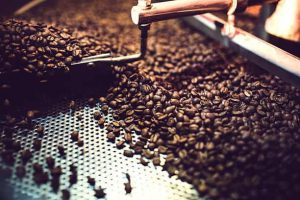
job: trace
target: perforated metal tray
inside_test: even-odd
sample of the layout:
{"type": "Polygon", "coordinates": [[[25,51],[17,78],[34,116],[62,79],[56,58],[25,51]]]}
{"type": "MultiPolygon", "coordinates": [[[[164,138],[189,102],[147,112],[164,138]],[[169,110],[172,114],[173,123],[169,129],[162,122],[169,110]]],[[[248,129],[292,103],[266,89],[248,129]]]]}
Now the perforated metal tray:
{"type": "MultiPolygon", "coordinates": [[[[108,142],[106,138],[106,128],[100,128],[97,123],[93,118],[93,113],[100,110],[98,103],[93,107],[88,106],[85,98],[75,100],[79,108],[74,116],[68,108],[68,102],[65,101],[49,106],[44,115],[34,120],[35,124],[42,124],[46,130],[42,140],[42,147],[40,151],[33,154],[33,158],[26,164],[26,176],[22,179],[17,178],[15,174],[4,183],[13,188],[14,199],[61,199],[61,192],[54,193],[49,183],[39,186],[33,182],[33,175],[32,163],[37,162],[41,164],[47,169],[45,161],[45,157],[50,155],[54,157],[56,164],[62,167],[63,173],[60,179],[60,189],[69,189],[71,194],[71,199],[95,199],[94,194],[93,187],[87,183],[87,176],[95,177],[96,183],[96,187],[100,186],[105,188],[106,195],[105,199],[154,199],[158,200],[173,199],[199,199],[197,193],[190,184],[181,181],[174,177],[169,177],[168,173],[162,170],[162,167],[154,167],[152,163],[147,166],[140,165],[139,156],[131,158],[123,157],[123,150],[118,150],[114,143],[108,142]],[[69,180],[70,171],[69,164],[74,164],[77,166],[78,178],[78,182],[74,185],[70,187],[69,180]],[[84,147],[78,147],[76,143],[71,141],[70,134],[74,130],[78,130],[81,138],[84,140],[84,147]],[[133,188],[131,194],[125,194],[124,184],[127,180],[124,173],[130,174],[133,188]],[[62,144],[66,149],[66,156],[62,158],[58,155],[57,145],[62,144]],[[82,119],[77,118],[78,115],[82,115],[82,119]]],[[[33,140],[38,137],[36,132],[29,130],[18,130],[13,136],[16,140],[21,141],[22,147],[33,151],[32,146],[33,140]]],[[[111,114],[105,115],[106,123],[113,121],[111,114]]],[[[20,159],[18,154],[15,166],[21,163],[20,159]]],[[[15,172],[15,167],[12,171],[15,172]]],[[[0,149],[4,147],[0,146],[0,149]]]]}

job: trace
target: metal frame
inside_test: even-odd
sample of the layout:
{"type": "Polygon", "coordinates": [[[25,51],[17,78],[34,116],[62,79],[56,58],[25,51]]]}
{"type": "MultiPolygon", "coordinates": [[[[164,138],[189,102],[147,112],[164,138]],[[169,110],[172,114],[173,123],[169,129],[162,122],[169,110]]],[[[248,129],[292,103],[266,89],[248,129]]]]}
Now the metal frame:
{"type": "Polygon", "coordinates": [[[199,15],[191,17],[187,17],[183,20],[198,30],[204,32],[208,36],[218,41],[223,45],[238,52],[246,57],[251,61],[256,64],[260,67],[268,71],[272,74],[276,75],[299,88],[300,88],[300,58],[297,57],[267,42],[249,33],[238,28],[235,28],[235,33],[231,36],[224,35],[222,32],[223,27],[226,25],[226,22],[212,14],[207,14],[199,15]]]}

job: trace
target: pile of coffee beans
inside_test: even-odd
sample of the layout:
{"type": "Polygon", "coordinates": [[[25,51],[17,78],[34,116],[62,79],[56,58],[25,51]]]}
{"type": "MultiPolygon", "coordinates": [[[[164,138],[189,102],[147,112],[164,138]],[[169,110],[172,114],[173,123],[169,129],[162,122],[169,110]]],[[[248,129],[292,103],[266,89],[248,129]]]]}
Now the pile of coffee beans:
{"type": "MultiPolygon", "coordinates": [[[[126,65],[112,67],[116,78],[114,85],[108,91],[106,96],[98,98],[103,107],[94,115],[95,123],[107,128],[107,139],[114,143],[118,137],[122,139],[116,143],[116,148],[121,149],[127,145],[131,148],[124,151],[124,156],[131,157],[140,155],[141,164],[147,165],[151,162],[155,165],[161,165],[171,176],[175,175],[181,179],[194,185],[200,196],[206,196],[213,199],[297,199],[300,192],[300,91],[294,87],[248,63],[245,59],[196,32],[181,22],[174,20],[152,24],[150,33],[148,54],[145,60],[126,65]],[[114,122],[107,125],[102,117],[108,113],[108,107],[113,109],[114,122]]],[[[116,1],[116,6],[111,6],[111,1],[77,1],[65,0],[48,9],[39,9],[26,15],[24,19],[32,18],[45,23],[69,28],[78,40],[82,50],[87,55],[93,55],[109,47],[115,55],[133,53],[138,47],[138,29],[132,24],[129,15],[132,2],[116,1]],[[84,51],[81,44],[86,43],[84,51]]],[[[97,196],[104,196],[102,188],[96,191],[97,196]]],[[[96,99],[88,100],[89,105],[94,106],[96,99]]],[[[131,191],[126,184],[126,191],[131,191]]]]}
{"type": "Polygon", "coordinates": [[[79,61],[82,56],[82,50],[76,39],[69,34],[67,30],[62,29],[62,30],[40,23],[29,23],[25,21],[11,19],[0,24],[0,40],[2,41],[0,45],[0,72],[5,73],[21,71],[24,71],[28,73],[35,74],[39,77],[43,77],[48,73],[52,72],[56,69],[60,69],[64,71],[69,71],[70,64],[75,61],[79,61]]]}

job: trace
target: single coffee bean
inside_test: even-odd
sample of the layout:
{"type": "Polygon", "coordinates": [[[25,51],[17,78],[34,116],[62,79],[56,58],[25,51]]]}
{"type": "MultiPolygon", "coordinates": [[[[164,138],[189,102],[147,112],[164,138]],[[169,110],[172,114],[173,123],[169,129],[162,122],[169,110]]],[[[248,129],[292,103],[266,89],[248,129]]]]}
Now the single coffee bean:
{"type": "Polygon", "coordinates": [[[106,192],[105,194],[104,189],[99,186],[99,188],[98,189],[94,189],[95,193],[95,197],[98,198],[104,198],[106,196],[106,192]]]}
{"type": "Polygon", "coordinates": [[[95,185],[95,179],[89,176],[86,178],[88,179],[88,183],[93,186],[95,185]]]}
{"type": "Polygon", "coordinates": [[[66,153],[65,154],[65,149],[62,145],[58,145],[58,147],[57,145],[58,151],[60,155],[60,156],[64,156],[66,153]]]}
{"type": "Polygon", "coordinates": [[[52,169],[53,168],[55,164],[55,160],[50,156],[49,156],[47,157],[46,158],[46,162],[49,169],[52,169]]]}
{"type": "Polygon", "coordinates": [[[72,141],[77,141],[79,137],[79,132],[78,131],[74,131],[71,133],[71,137],[72,141]]]}
{"type": "Polygon", "coordinates": [[[41,140],[37,139],[35,139],[33,143],[33,148],[37,151],[39,151],[41,148],[41,140]]]}
{"type": "Polygon", "coordinates": [[[26,170],[24,166],[17,166],[16,169],[16,174],[18,178],[23,178],[26,174],[26,170]]]}
{"type": "Polygon", "coordinates": [[[129,150],[124,150],[123,154],[125,155],[123,156],[129,157],[133,157],[134,154],[133,151],[129,150]]]}

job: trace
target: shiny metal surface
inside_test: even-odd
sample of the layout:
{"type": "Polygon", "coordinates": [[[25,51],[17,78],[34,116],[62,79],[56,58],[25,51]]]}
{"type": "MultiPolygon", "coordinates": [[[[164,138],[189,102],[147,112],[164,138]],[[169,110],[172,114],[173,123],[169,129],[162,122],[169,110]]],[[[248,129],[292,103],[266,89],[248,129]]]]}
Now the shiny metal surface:
{"type": "MultiPolygon", "coordinates": [[[[51,155],[55,158],[56,164],[61,166],[63,173],[60,180],[61,184],[60,189],[70,188],[71,199],[95,199],[93,188],[87,182],[87,175],[96,178],[96,187],[100,186],[104,188],[107,194],[106,199],[110,200],[139,199],[173,200],[186,199],[193,200],[199,198],[192,186],[179,180],[175,177],[169,177],[167,172],[163,171],[161,167],[154,167],[151,162],[148,166],[144,166],[139,163],[139,155],[132,158],[123,157],[123,150],[118,150],[113,143],[107,141],[106,136],[106,129],[99,127],[93,117],[93,113],[100,110],[98,103],[93,107],[88,106],[86,100],[77,98],[76,103],[79,107],[75,114],[71,113],[68,108],[68,102],[63,102],[49,106],[44,115],[34,120],[38,124],[42,124],[45,129],[45,133],[43,137],[41,151],[35,152],[33,157],[26,166],[27,173],[25,177],[21,180],[14,175],[5,182],[14,188],[14,195],[15,199],[25,199],[24,195],[30,197],[27,199],[61,199],[61,192],[56,193],[52,192],[49,181],[46,185],[37,186],[33,181],[32,176],[33,171],[32,167],[32,163],[37,162],[44,166],[45,171],[48,171],[45,161],[45,157],[51,155]],[[69,188],[69,177],[70,174],[69,165],[73,163],[77,166],[78,178],[78,182],[69,188]],[[84,147],[78,147],[70,138],[70,133],[74,130],[78,130],[80,137],[84,142],[84,147]],[[133,189],[131,194],[125,194],[124,185],[126,181],[125,173],[130,173],[133,189]],[[66,154],[65,158],[61,158],[58,153],[57,148],[57,144],[62,144],[66,149],[66,154]],[[83,119],[78,119],[79,115],[83,119]]],[[[21,142],[22,147],[32,149],[33,138],[37,138],[37,133],[30,130],[20,130],[12,136],[21,142]]],[[[106,125],[113,120],[111,114],[105,115],[106,125]]],[[[21,163],[18,156],[16,161],[17,165],[21,163]]]]}

